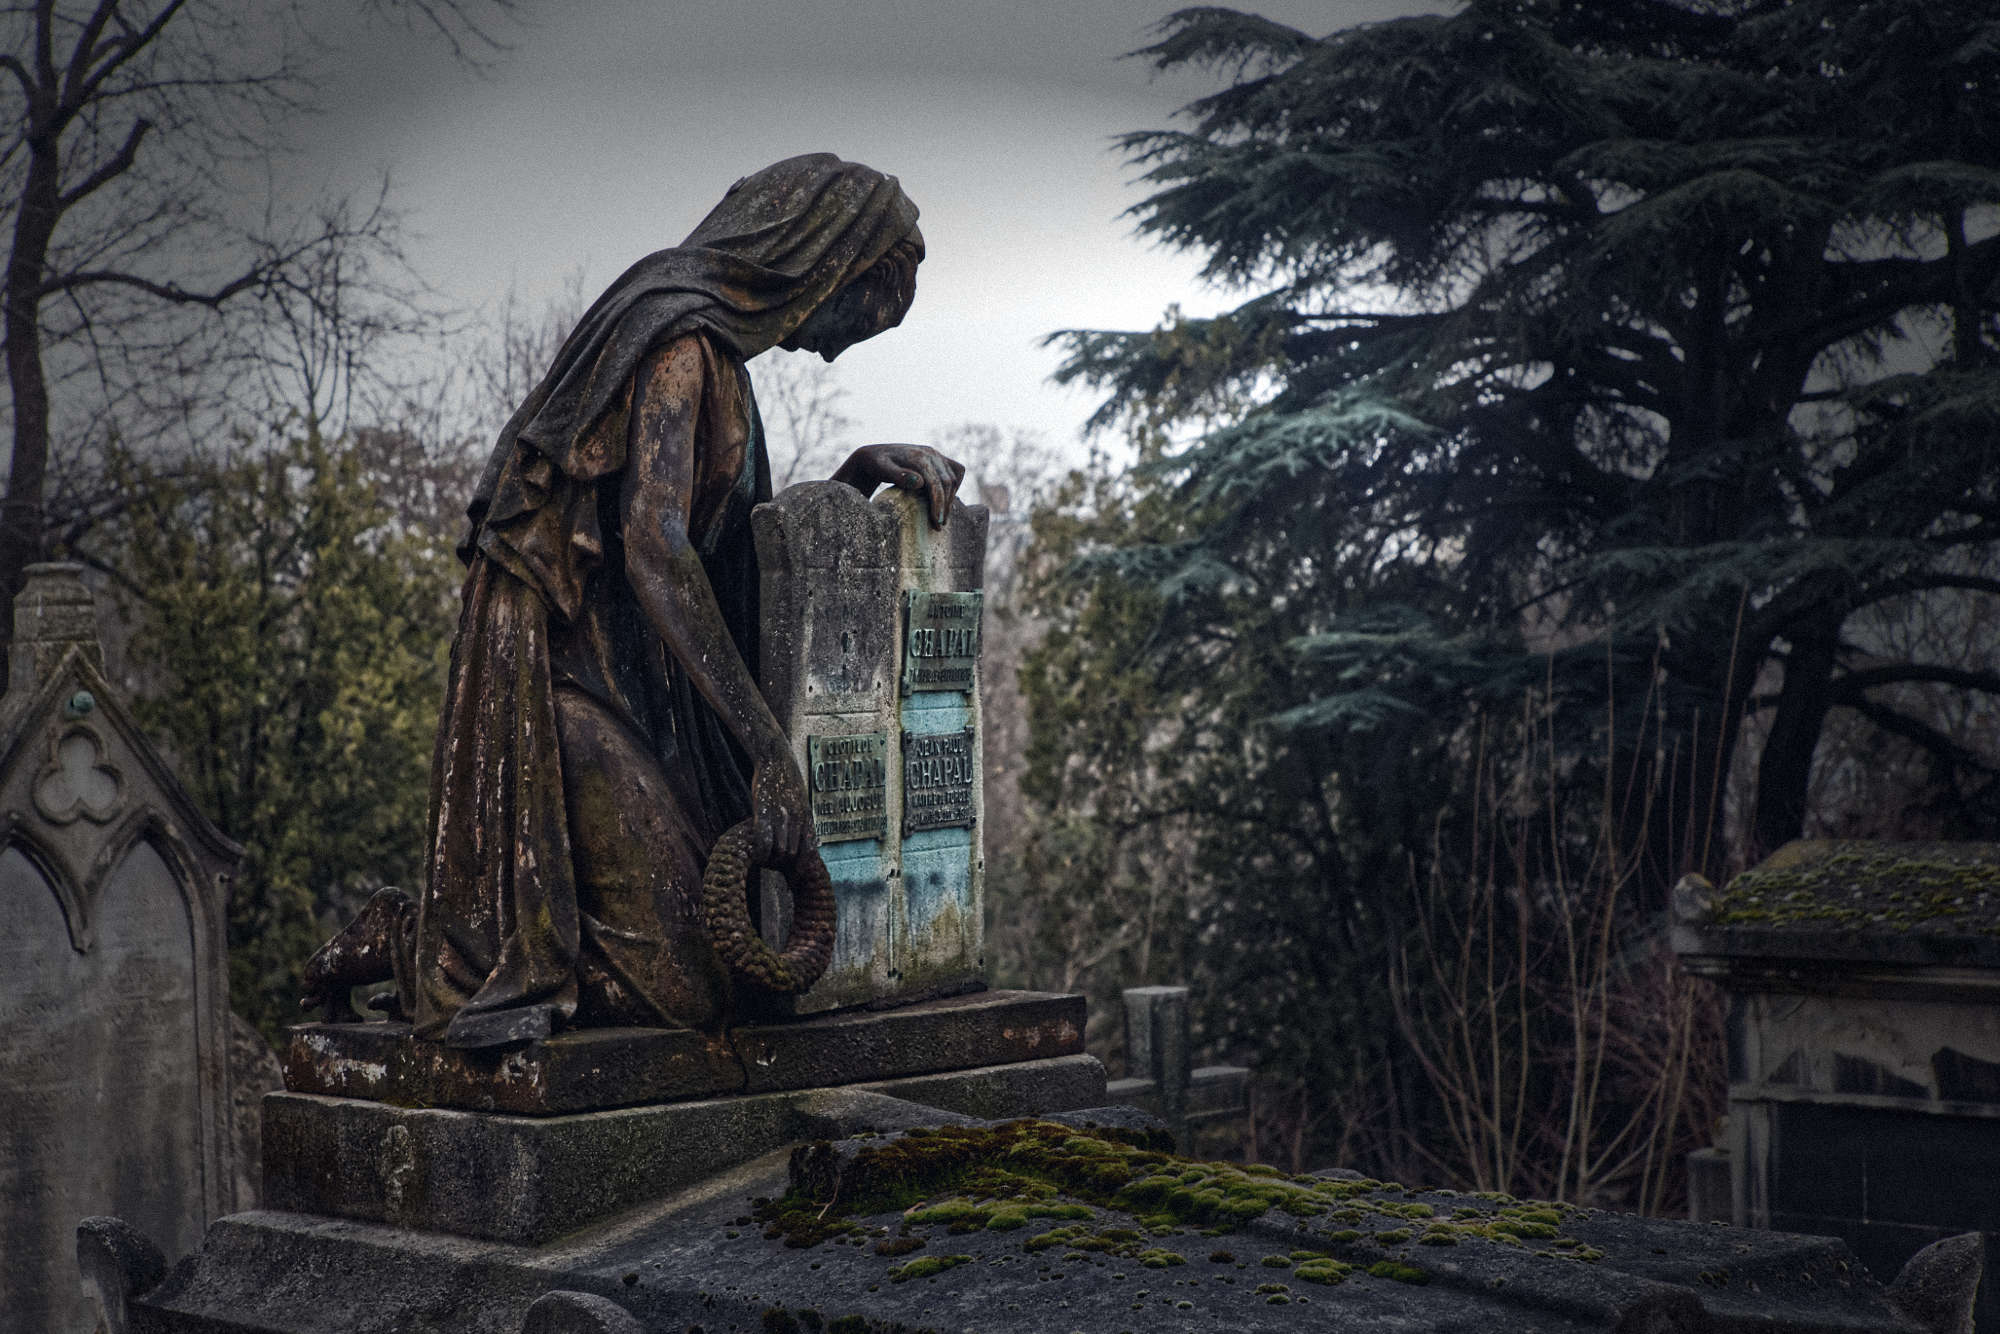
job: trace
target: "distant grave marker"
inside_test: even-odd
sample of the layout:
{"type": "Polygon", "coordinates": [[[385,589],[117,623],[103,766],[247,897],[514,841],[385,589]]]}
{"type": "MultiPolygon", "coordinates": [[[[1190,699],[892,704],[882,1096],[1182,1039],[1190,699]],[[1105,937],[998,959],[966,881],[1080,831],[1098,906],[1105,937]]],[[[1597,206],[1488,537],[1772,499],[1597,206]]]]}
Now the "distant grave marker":
{"type": "Polygon", "coordinates": [[[241,854],[198,813],[114,696],[104,678],[92,600],[76,565],[37,565],[16,601],[11,680],[0,702],[0,1255],[0,1334],[90,1334],[98,1319],[79,1288],[76,1227],[86,1215],[118,1214],[172,1257],[194,1250],[208,1221],[233,1209],[224,923],[227,879],[241,854]]]}

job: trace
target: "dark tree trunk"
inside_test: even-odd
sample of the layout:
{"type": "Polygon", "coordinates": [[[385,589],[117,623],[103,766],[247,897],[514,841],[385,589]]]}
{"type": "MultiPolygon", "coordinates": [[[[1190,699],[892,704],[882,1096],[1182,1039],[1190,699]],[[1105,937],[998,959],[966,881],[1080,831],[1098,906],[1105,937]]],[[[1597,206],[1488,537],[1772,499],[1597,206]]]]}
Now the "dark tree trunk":
{"type": "Polygon", "coordinates": [[[1656,718],[1638,738],[1639,754],[1624,753],[1615,791],[1626,849],[1639,852],[1638,900],[1648,909],[1665,908],[1669,889],[1680,876],[1694,871],[1715,881],[1723,872],[1730,843],[1723,818],[1732,762],[1740,738],[1744,712],[1769,646],[1752,626],[1739,623],[1736,603],[1715,606],[1703,630],[1680,637],[1683,645],[1666,656],[1667,694],[1656,718]]]}
{"type": "Polygon", "coordinates": [[[1793,637],[1775,714],[1759,765],[1751,856],[1758,859],[1802,834],[1812,762],[1831,702],[1831,683],[1836,660],[1839,622],[1821,622],[1793,637]]]}
{"type": "Polygon", "coordinates": [[[12,601],[22,585],[26,566],[41,558],[46,527],[44,496],[49,447],[49,396],[41,354],[39,311],[47,252],[60,211],[57,146],[44,132],[29,135],[29,161],[5,276],[4,299],[5,359],[13,412],[13,442],[5,500],[0,502],[0,688],[4,688],[12,629],[12,601]]]}

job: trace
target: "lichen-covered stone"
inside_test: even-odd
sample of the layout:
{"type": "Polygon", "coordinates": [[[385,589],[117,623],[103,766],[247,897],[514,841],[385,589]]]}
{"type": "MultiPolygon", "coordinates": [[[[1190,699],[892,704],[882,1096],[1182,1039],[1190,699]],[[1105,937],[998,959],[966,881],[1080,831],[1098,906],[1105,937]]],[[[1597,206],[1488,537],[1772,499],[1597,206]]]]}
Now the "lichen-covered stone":
{"type": "Polygon", "coordinates": [[[663,1202],[655,1212],[540,1247],[498,1246],[362,1224],[330,1225],[278,1214],[246,1216],[214,1229],[205,1255],[144,1300],[177,1330],[302,1331],[326,1327],[300,1304],[309,1285],[323,1310],[342,1302],[355,1331],[513,1329],[533,1297],[554,1288],[604,1298],[654,1334],[870,1334],[922,1330],[1023,1334],[1140,1330],[1195,1334],[1329,1329],[1352,1334],[1488,1330],[1548,1334],[1643,1330],[1689,1334],[1778,1327],[1799,1334],[1938,1334],[1902,1309],[1838,1241],[1655,1219],[1178,1158],[1112,1133],[1037,1122],[923,1127],[826,1143],[794,1156],[795,1172],[773,1159],[663,1202]],[[226,1326],[199,1313],[227,1311],[226,1326]]]}
{"type": "Polygon", "coordinates": [[[1784,928],[1827,926],[1856,931],[1892,931],[2000,936],[2000,845],[1972,842],[1893,843],[1850,840],[1799,840],[1784,846],[1763,862],[1735,877],[1716,897],[1712,920],[1721,925],[1784,928]]]}

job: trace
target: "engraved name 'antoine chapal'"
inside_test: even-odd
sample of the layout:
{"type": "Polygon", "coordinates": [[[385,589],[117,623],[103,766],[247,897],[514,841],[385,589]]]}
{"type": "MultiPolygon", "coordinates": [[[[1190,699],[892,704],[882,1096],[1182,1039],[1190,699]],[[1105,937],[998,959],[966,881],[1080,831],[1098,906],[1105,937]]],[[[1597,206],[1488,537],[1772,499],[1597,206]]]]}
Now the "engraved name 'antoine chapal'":
{"type": "Polygon", "coordinates": [[[887,829],[887,733],[875,733],[841,736],[808,737],[808,773],[815,830],[822,843],[885,836],[887,829]]]}
{"type": "Polygon", "coordinates": [[[902,690],[904,694],[929,690],[970,692],[974,687],[974,669],[979,656],[983,597],[981,592],[929,593],[913,590],[906,594],[902,690]]]}

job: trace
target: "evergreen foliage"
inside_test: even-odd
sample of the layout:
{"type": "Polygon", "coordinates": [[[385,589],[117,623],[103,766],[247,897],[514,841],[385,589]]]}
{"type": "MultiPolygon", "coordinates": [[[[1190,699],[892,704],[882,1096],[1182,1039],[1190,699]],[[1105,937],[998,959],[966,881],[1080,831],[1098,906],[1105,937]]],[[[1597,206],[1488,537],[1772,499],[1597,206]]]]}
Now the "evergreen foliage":
{"type": "MultiPolygon", "coordinates": [[[[1592,1022],[1647,987],[1623,942],[1683,870],[1721,870],[1720,816],[1747,718],[1756,720],[1753,842],[1765,849],[1800,832],[1815,748],[1836,709],[1867,720],[1930,760],[1941,832],[1991,836],[2000,798],[1991,748],[1931,725],[1907,683],[2000,695],[1990,659],[1909,661],[1870,631],[1922,598],[1992,599],[2000,510],[2000,22],[1971,0],[1912,6],[1892,0],[1471,0],[1457,14],[1393,20],[1316,38],[1255,16],[1209,7],[1172,14],[1143,56],[1162,69],[1213,68],[1228,86],[1183,110],[1184,126],[1125,138],[1155,191],[1136,211],[1143,233],[1205,256],[1208,275],[1249,294],[1233,311],[1138,332],[1066,332],[1063,378],[1109,392],[1094,425],[1125,428],[1140,450],[1136,467],[1082,481],[1039,521],[1037,567],[1050,634],[1022,674],[1036,721],[1028,789],[1048,820],[1027,856],[1046,911],[1130,921],[1168,894],[1159,953],[1116,957],[1116,984],[1187,979],[1206,997],[1206,1036],[1295,1096],[1295,1155],[1433,1175],[1451,1165],[1408,1159],[1446,1090],[1397,1037],[1384,984],[1408,946],[1523,961],[1489,1002],[1521,1016],[1507,1046],[1539,1106],[1561,1103],[1533,1052],[1574,1035],[1580,960],[1561,956],[1559,918],[1590,888],[1592,1022]],[[1477,882],[1514,925],[1479,927],[1452,889],[1477,882]]],[[[1656,1159],[1707,1128],[1635,1083],[1590,1124],[1526,1128],[1589,1155],[1619,1147],[1597,1135],[1643,1103],[1660,1117],[1656,1159]]]]}
{"type": "Polygon", "coordinates": [[[232,890],[229,926],[231,1006],[276,1040],[299,1017],[296,986],[302,964],[369,892],[387,883],[420,884],[425,847],[429,760],[455,608],[459,568],[443,538],[399,516],[391,498],[411,484],[399,466],[374,477],[363,471],[363,447],[308,431],[263,448],[160,476],[123,460],[121,483],[132,498],[113,557],[137,624],[130,657],[144,666],[140,719],[174,754],[181,778],[219,828],[246,847],[246,862],[232,890]]]}
{"type": "MultiPolygon", "coordinates": [[[[1211,66],[1236,78],[1185,111],[1188,128],[1129,135],[1124,144],[1158,190],[1137,210],[1144,232],[1206,256],[1209,275],[1257,289],[1224,317],[1174,320],[1152,333],[1072,332],[1064,375],[1112,391],[1098,420],[1175,424],[1223,411],[1229,423],[1147,469],[1188,520],[1172,541],[1120,542],[1105,566],[1154,585],[1165,604],[1156,647],[1198,643],[1227,595],[1313,604],[1296,612],[1299,679],[1276,723],[1325,739],[1382,724],[1435,691],[1532,679],[1520,651],[1553,649],[1563,700],[1601,706],[1607,678],[1631,701],[1648,696],[1657,664],[1671,776],[1640,763],[1634,781],[1687,794],[1695,824],[1712,821],[1745,711],[1770,710],[1755,799],[1755,839],[1765,849],[1800,832],[1813,749],[1830,709],[1849,708],[1928,751],[1953,774],[1960,832],[1989,829],[1997,797],[1991,757],[1898,710],[1891,686],[1916,679],[1996,692],[2000,675],[1949,663],[1886,662],[1846,632],[1860,610],[1938,589],[2000,593],[1988,570],[2000,528],[2000,367],[2000,19],[1972,3],[1475,0],[1457,15],[1396,20],[1315,38],[1256,17],[1213,8],[1175,13],[1145,56],[1160,67],[1211,66]]],[[[1685,868],[1686,852],[1656,827],[1649,876],[1658,887],[1685,868]]]]}

